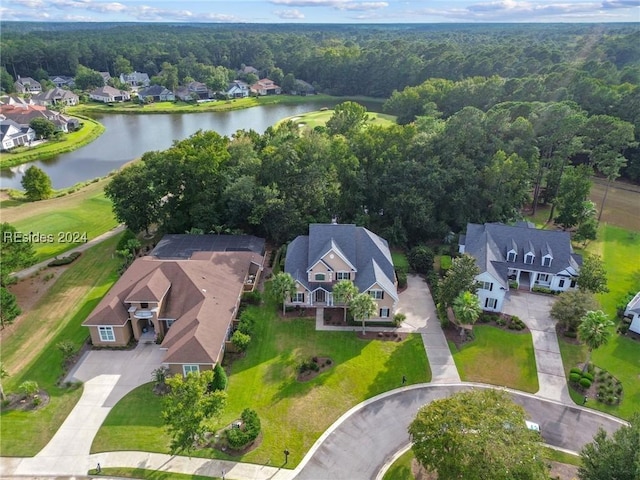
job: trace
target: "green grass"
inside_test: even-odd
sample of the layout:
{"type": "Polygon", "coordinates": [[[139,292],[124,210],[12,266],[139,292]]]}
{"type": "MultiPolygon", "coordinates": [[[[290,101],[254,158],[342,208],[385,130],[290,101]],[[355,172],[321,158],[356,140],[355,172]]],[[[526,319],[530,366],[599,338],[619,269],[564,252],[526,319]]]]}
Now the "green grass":
{"type": "Polygon", "coordinates": [[[99,475],[106,476],[150,480],[217,480],[221,477],[215,477],[192,474],[194,475],[168,472],[138,468],[101,468],[101,474],[97,474],[95,469],[90,470],[87,474],[97,476],[99,479],[99,475]]]}
{"type": "Polygon", "coordinates": [[[9,411],[3,410],[0,419],[0,450],[3,456],[33,456],[43,448],[60,426],[80,397],[83,388],[62,388],[55,385],[62,374],[62,355],[56,346],[61,340],[71,340],[79,347],[88,336],[88,330],[80,325],[116,280],[119,260],[110,258],[119,237],[118,236],[90,249],[62,275],[8,338],[3,339],[2,348],[3,363],[11,375],[4,382],[5,392],[14,392],[23,381],[34,380],[50,395],[50,402],[46,407],[33,412],[9,411]]]}
{"type": "Polygon", "coordinates": [[[392,464],[383,477],[383,480],[414,480],[414,477],[411,471],[411,466],[412,462],[415,457],[412,450],[410,449],[402,455],[392,464]]]}
{"type": "MultiPolygon", "coordinates": [[[[276,125],[280,124],[287,121],[291,121],[306,129],[313,129],[318,126],[325,126],[327,121],[331,118],[335,110],[329,109],[310,112],[285,118],[279,121],[276,125]]],[[[391,115],[372,112],[368,112],[369,120],[366,125],[375,125],[388,126],[396,123],[396,117],[391,115]]]]}
{"type": "Polygon", "coordinates": [[[245,98],[241,99],[223,100],[198,104],[179,101],[173,102],[160,102],[142,106],[133,102],[120,103],[109,105],[96,102],[84,104],[68,108],[68,112],[91,113],[130,113],[134,114],[167,113],[195,113],[211,111],[227,111],[272,104],[300,104],[325,101],[334,102],[340,98],[322,94],[321,95],[299,96],[283,95],[245,98]]]}
{"type": "Polygon", "coordinates": [[[570,465],[577,466],[581,466],[581,461],[579,456],[556,450],[552,448],[547,447],[543,447],[543,452],[544,458],[548,460],[570,465]]]}
{"type": "Polygon", "coordinates": [[[36,262],[58,255],[80,244],[64,242],[67,233],[78,232],[82,233],[86,232],[87,240],[91,240],[118,225],[113,215],[111,201],[104,195],[105,180],[91,184],[80,191],[72,194],[37,202],[25,202],[13,207],[7,207],[3,202],[3,221],[9,222],[20,232],[24,233],[35,232],[46,236],[51,234],[52,242],[33,243],[36,256],[36,262]]]}
{"type": "MultiPolygon", "coordinates": [[[[311,318],[281,319],[275,316],[275,306],[248,309],[256,318],[256,330],[253,335],[254,339],[245,357],[232,363],[229,379],[227,408],[218,425],[223,426],[238,418],[243,409],[249,407],[257,411],[262,422],[263,440],[258,448],[240,457],[231,457],[215,450],[207,449],[191,452],[195,456],[222,458],[247,462],[277,465],[285,448],[290,449],[289,465],[294,468],[317,438],[343,413],[351,407],[370,397],[401,386],[402,375],[406,376],[408,384],[430,381],[431,375],[420,336],[412,335],[402,342],[364,341],[352,332],[317,332],[311,318]],[[302,360],[311,356],[331,357],[334,366],[311,381],[302,383],[296,380],[296,368],[302,360]]],[[[135,450],[167,452],[168,438],[159,422],[160,402],[150,397],[148,384],[131,393],[114,407],[94,440],[92,452],[115,450],[135,450]],[[141,426],[143,434],[133,433],[141,426]]]]}
{"type": "Polygon", "coordinates": [[[405,253],[400,251],[395,251],[391,253],[394,266],[396,270],[400,271],[409,272],[409,264],[405,253]]]}
{"type": "Polygon", "coordinates": [[[518,334],[507,332],[491,326],[475,326],[473,330],[475,339],[461,347],[459,352],[451,342],[449,344],[458,370],[463,381],[479,382],[508,387],[527,392],[535,393],[539,389],[534,352],[531,334],[518,334]]]}
{"type": "Polygon", "coordinates": [[[64,135],[60,141],[50,141],[34,147],[20,147],[9,152],[3,152],[0,158],[0,167],[5,168],[36,160],[43,160],[51,158],[62,153],[73,151],[91,142],[98,137],[105,131],[105,127],[98,122],[87,117],[80,117],[84,125],[81,129],[64,135]]]}

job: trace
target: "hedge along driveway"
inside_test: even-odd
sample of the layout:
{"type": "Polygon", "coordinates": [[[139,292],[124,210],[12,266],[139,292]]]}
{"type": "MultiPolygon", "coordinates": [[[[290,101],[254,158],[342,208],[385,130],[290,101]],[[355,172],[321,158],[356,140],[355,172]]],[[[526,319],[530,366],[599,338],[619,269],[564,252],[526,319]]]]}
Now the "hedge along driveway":
{"type": "MultiPolygon", "coordinates": [[[[232,364],[230,370],[227,407],[217,427],[227,425],[239,417],[243,409],[251,408],[257,411],[262,424],[262,443],[258,448],[239,457],[232,458],[219,451],[209,449],[190,452],[194,456],[213,457],[247,462],[281,465],[285,447],[291,452],[288,467],[294,467],[323,432],[344,412],[365,399],[400,386],[404,374],[409,384],[429,381],[431,376],[420,335],[411,335],[401,342],[370,340],[362,340],[353,332],[338,332],[316,331],[314,318],[281,319],[275,315],[276,306],[252,307],[248,310],[257,320],[252,342],[245,356],[232,364]],[[303,360],[313,356],[330,357],[334,366],[308,382],[297,382],[297,367],[303,360]]],[[[135,450],[167,452],[169,440],[160,420],[161,401],[151,394],[150,385],[140,387],[115,406],[97,435],[91,453],[114,450],[135,450]],[[144,426],[144,435],[133,434],[140,426],[144,426]]]]}

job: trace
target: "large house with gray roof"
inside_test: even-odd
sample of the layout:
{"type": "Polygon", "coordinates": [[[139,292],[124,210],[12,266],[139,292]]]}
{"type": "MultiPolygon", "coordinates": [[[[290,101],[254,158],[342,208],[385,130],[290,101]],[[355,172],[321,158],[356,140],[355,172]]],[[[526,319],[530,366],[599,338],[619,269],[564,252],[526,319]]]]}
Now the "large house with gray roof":
{"type": "Polygon", "coordinates": [[[581,255],[573,253],[569,232],[537,229],[529,222],[519,222],[513,226],[498,223],[468,224],[466,234],[460,236],[459,252],[468,254],[475,258],[480,273],[476,277],[478,284],[478,296],[483,310],[501,312],[505,296],[509,289],[510,282],[517,284],[518,288],[531,291],[535,287],[543,287],[553,291],[564,291],[576,287],[576,282],[582,261],[581,255]]]}
{"type": "Polygon", "coordinates": [[[171,374],[186,374],[190,372],[212,369],[222,359],[230,337],[242,294],[254,290],[262,272],[264,260],[264,240],[253,237],[214,235],[167,235],[150,255],[136,259],[82,324],[89,329],[93,345],[112,347],[128,345],[132,341],[160,344],[159,348],[164,351],[163,365],[167,366],[171,374]]]}
{"type": "Polygon", "coordinates": [[[309,235],[299,236],[288,245],[285,263],[285,272],[291,274],[296,283],[296,290],[286,304],[303,307],[331,307],[335,305],[332,292],[334,285],[341,280],[351,280],[360,292],[368,292],[375,300],[378,306],[377,314],[372,320],[379,319],[383,320],[392,317],[398,301],[397,284],[393,263],[387,241],[365,228],[350,224],[310,224],[309,235]]]}

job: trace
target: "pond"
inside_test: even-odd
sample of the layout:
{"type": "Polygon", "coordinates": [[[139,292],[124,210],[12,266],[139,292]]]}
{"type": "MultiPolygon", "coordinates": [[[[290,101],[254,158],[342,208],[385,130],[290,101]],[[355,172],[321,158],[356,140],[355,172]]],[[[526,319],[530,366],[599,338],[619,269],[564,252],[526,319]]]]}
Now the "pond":
{"type": "MultiPolygon", "coordinates": [[[[100,137],[91,143],[75,151],[62,154],[47,160],[33,162],[1,170],[0,175],[0,187],[22,189],[20,182],[24,173],[29,166],[36,165],[47,173],[51,179],[54,189],[66,188],[77,183],[104,176],[126,163],[139,157],[147,151],[168,149],[174,141],[186,138],[199,130],[213,130],[224,136],[229,136],[239,130],[253,130],[262,133],[270,126],[283,118],[327,107],[332,108],[334,104],[312,102],[298,105],[285,104],[263,106],[225,112],[212,112],[181,114],[119,114],[97,115],[93,117],[104,125],[106,130],[100,137]]],[[[368,109],[374,110],[373,106],[366,105],[368,109]]]]}

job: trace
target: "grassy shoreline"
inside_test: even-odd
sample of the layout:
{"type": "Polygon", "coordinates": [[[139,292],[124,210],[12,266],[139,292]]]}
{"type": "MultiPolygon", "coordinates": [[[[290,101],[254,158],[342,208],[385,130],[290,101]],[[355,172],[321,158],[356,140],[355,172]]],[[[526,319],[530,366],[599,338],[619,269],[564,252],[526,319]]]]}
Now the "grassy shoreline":
{"type": "Polygon", "coordinates": [[[84,124],[83,128],[79,130],[65,135],[62,141],[51,143],[45,143],[29,149],[15,153],[7,152],[3,153],[0,159],[0,168],[7,168],[38,160],[44,160],[49,159],[57,155],[75,150],[90,143],[104,133],[105,127],[97,121],[88,117],[74,113],[73,116],[82,119],[84,124]]]}
{"type": "Polygon", "coordinates": [[[87,114],[107,114],[111,113],[130,114],[160,114],[183,113],[222,112],[237,110],[259,106],[281,104],[301,104],[326,101],[327,102],[337,102],[350,100],[382,103],[385,99],[378,99],[371,97],[339,97],[322,94],[317,95],[301,96],[281,95],[275,96],[249,97],[241,99],[221,100],[198,104],[180,101],[172,102],[163,102],[141,105],[132,102],[116,104],[83,104],[69,108],[69,111],[87,114]]]}

